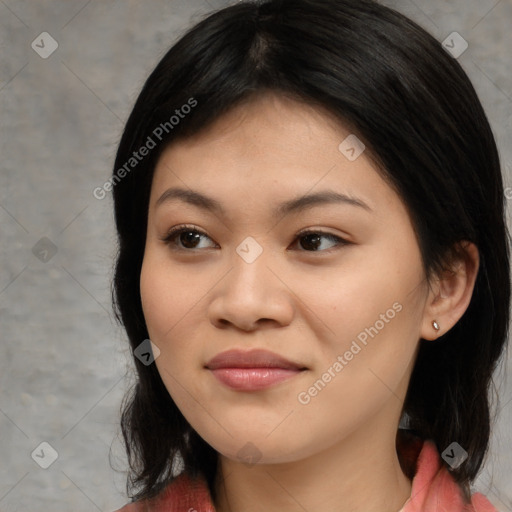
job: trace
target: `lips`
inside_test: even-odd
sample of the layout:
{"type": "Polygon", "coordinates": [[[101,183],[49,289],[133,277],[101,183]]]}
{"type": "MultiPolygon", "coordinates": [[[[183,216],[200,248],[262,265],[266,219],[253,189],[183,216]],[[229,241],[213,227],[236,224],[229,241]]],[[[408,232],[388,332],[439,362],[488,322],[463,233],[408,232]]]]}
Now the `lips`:
{"type": "Polygon", "coordinates": [[[206,365],[207,369],[215,370],[221,368],[278,368],[294,370],[304,369],[305,367],[299,364],[290,361],[272,352],[260,349],[245,352],[238,350],[231,350],[220,353],[209,361],[206,365]]]}
{"type": "Polygon", "coordinates": [[[307,369],[302,365],[291,361],[275,353],[259,349],[249,351],[231,350],[218,354],[205,365],[221,383],[233,389],[241,391],[255,391],[267,388],[297,375],[307,369]]]}

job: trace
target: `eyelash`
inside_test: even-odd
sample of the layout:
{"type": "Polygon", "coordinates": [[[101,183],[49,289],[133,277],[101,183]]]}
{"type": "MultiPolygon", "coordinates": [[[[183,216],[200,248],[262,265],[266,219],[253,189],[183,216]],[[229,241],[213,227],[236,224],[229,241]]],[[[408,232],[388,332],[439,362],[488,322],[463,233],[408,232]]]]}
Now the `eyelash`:
{"type": "MultiPolygon", "coordinates": [[[[337,246],[325,250],[313,251],[303,250],[299,252],[320,253],[329,253],[338,248],[344,246],[351,244],[344,239],[331,233],[316,229],[309,229],[297,233],[294,240],[294,243],[302,237],[312,234],[320,235],[337,243],[337,246]]],[[[193,226],[184,225],[180,225],[173,228],[163,237],[161,239],[165,244],[171,246],[173,240],[183,233],[186,232],[193,232],[206,237],[210,238],[205,232],[193,226]]],[[[175,246],[171,248],[176,251],[191,252],[202,250],[200,249],[189,249],[175,246]]]]}

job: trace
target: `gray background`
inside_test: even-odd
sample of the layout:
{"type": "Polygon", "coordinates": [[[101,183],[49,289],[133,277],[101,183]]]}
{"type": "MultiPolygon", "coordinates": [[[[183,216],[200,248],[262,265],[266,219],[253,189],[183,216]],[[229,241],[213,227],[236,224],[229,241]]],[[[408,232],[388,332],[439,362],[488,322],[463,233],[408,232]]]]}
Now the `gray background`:
{"type": "MultiPolygon", "coordinates": [[[[124,458],[118,427],[120,401],[133,376],[128,345],[111,312],[109,288],[115,251],[115,236],[110,193],[104,200],[94,199],[92,191],[109,177],[121,130],[145,78],[176,38],[208,11],[229,4],[222,0],[126,1],[75,0],[71,1],[0,0],[0,264],[0,511],[112,511],[128,501],[124,493],[124,458]],[[48,469],[42,469],[30,455],[43,442],[49,442],[59,456],[48,469]],[[58,42],[58,49],[45,60],[30,45],[45,30],[58,42]],[[110,446],[120,472],[111,470],[108,458],[110,446]]],[[[512,56],[512,0],[397,0],[384,2],[416,20],[440,41],[456,30],[470,45],[458,59],[469,74],[489,116],[500,150],[507,186],[512,186],[512,56]]],[[[512,386],[504,378],[512,369],[509,361],[507,370],[503,364],[496,378],[501,399],[489,457],[476,486],[501,510],[512,511],[512,386]]],[[[48,461],[49,450],[38,448],[33,458],[48,461]]]]}

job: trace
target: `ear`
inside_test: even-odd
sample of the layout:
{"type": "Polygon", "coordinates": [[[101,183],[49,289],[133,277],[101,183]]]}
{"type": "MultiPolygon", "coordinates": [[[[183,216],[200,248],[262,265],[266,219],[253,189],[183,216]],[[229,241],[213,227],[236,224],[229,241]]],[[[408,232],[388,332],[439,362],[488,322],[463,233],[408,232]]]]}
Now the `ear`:
{"type": "Polygon", "coordinates": [[[448,268],[432,280],[428,297],[425,305],[420,337],[427,340],[433,340],[449,331],[463,315],[470,303],[479,267],[479,253],[477,247],[472,243],[465,240],[456,244],[454,248],[454,255],[448,263],[448,268]],[[439,326],[439,330],[435,329],[431,323],[435,320],[439,326]]]}

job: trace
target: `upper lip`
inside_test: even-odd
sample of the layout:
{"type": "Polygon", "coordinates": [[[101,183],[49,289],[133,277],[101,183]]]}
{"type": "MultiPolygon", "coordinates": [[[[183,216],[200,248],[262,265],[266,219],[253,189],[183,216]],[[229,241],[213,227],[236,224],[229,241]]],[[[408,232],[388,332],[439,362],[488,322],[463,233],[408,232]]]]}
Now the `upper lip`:
{"type": "Polygon", "coordinates": [[[302,365],[291,361],[275,353],[261,349],[255,349],[248,351],[233,349],[218,354],[207,363],[205,367],[211,370],[222,368],[277,368],[299,370],[306,368],[302,365]]]}

